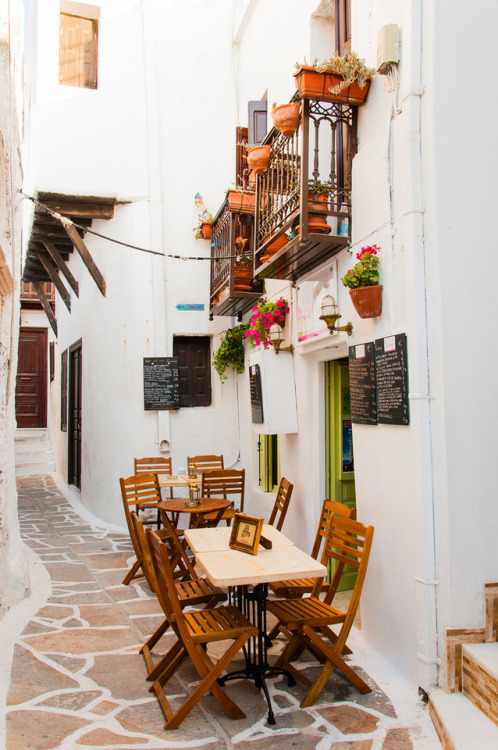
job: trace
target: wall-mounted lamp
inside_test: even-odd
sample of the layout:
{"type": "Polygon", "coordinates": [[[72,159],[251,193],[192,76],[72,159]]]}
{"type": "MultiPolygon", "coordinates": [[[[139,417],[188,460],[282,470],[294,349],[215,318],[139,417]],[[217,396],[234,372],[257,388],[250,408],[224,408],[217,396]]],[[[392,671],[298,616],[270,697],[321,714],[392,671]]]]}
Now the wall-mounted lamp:
{"type": "Polygon", "coordinates": [[[330,334],[331,334],[337,331],[345,331],[349,335],[351,335],[353,327],[351,322],[349,322],[343,326],[336,326],[337,320],[342,317],[337,311],[337,306],[334,299],[330,294],[323,297],[321,308],[322,314],[319,319],[324,321],[328,328],[330,334]]]}
{"type": "Polygon", "coordinates": [[[282,329],[278,324],[274,323],[270,328],[269,333],[269,339],[277,355],[281,351],[288,351],[292,352],[294,348],[292,345],[281,350],[281,344],[284,339],[282,333],[282,329]]]}

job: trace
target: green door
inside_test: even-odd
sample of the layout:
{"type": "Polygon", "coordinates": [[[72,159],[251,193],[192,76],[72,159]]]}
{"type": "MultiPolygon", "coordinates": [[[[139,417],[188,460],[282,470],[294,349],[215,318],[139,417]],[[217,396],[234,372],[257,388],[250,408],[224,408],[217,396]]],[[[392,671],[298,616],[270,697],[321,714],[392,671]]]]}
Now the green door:
{"type": "MultiPolygon", "coordinates": [[[[325,362],[325,397],[326,411],[325,430],[326,452],[326,493],[329,498],[345,504],[349,507],[356,507],[354,472],[354,463],[350,401],[348,360],[343,360],[325,362]]],[[[347,565],[341,581],[340,590],[348,590],[353,588],[356,570],[347,565]]]]}

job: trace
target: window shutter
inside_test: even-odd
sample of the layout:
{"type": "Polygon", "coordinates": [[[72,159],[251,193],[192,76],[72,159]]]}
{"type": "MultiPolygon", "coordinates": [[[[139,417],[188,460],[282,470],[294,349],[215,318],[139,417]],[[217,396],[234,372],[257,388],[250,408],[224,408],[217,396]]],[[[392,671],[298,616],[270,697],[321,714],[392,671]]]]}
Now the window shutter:
{"type": "Polygon", "coordinates": [[[207,406],[211,405],[211,377],[210,354],[210,338],[203,336],[175,336],[173,343],[173,353],[178,359],[179,393],[179,407],[207,406]]]}
{"type": "Polygon", "coordinates": [[[336,47],[342,56],[347,51],[351,51],[351,0],[335,0],[336,35],[336,47]]]}
{"type": "Polygon", "coordinates": [[[248,137],[250,145],[256,145],[262,143],[267,133],[267,100],[261,100],[259,101],[249,101],[249,120],[248,137]]]}
{"type": "Polygon", "coordinates": [[[97,20],[60,13],[60,22],[59,65],[59,80],[62,84],[93,89],[97,89],[97,46],[98,24],[97,20]]]}

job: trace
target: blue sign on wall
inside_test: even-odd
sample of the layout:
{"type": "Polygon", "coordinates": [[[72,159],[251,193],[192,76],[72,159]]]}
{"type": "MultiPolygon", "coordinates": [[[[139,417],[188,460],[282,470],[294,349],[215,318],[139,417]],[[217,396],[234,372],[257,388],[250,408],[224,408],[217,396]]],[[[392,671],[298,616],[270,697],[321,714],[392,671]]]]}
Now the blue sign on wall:
{"type": "Polygon", "coordinates": [[[202,304],[198,304],[180,303],[182,304],[177,304],[176,307],[178,310],[199,311],[204,311],[206,305],[202,304]]]}

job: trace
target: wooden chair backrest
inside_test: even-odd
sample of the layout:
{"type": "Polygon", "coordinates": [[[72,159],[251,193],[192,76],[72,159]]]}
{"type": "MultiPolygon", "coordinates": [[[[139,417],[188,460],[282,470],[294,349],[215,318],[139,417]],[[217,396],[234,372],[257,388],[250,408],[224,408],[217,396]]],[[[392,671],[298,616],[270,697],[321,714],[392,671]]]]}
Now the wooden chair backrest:
{"type": "Polygon", "coordinates": [[[311,554],[314,559],[318,559],[322,545],[327,537],[329,530],[331,518],[334,514],[347,518],[356,519],[356,508],[351,508],[345,504],[325,498],[323,502],[319,525],[311,554]]]}
{"type": "MultiPolygon", "coordinates": [[[[337,643],[334,647],[341,653],[358,608],[369,559],[374,530],[372,526],[367,527],[358,521],[337,515],[333,515],[330,522],[329,534],[326,540],[321,560],[322,564],[326,565],[331,558],[337,562],[329,589],[326,594],[324,601],[329,605],[332,601],[338,588],[345,565],[350,565],[357,569],[357,573],[353,591],[343,626],[340,633],[341,644],[337,643]]],[[[315,585],[313,595],[318,595],[320,587],[315,585]]]]}
{"type": "Polygon", "coordinates": [[[187,457],[187,467],[190,463],[194,463],[197,472],[201,473],[205,471],[213,470],[224,469],[224,462],[223,455],[197,455],[199,456],[187,457]]]}
{"type": "Polygon", "coordinates": [[[239,495],[240,499],[240,510],[243,511],[244,503],[245,477],[245,469],[240,470],[224,469],[220,470],[205,471],[202,476],[201,496],[206,497],[221,498],[229,500],[235,500],[230,496],[239,495]]]}
{"type": "Polygon", "coordinates": [[[135,474],[149,473],[156,474],[163,474],[172,475],[172,461],[171,457],[146,457],[142,458],[134,458],[134,468],[135,474]]]}
{"type": "Polygon", "coordinates": [[[146,534],[153,564],[157,583],[157,596],[160,604],[172,628],[179,639],[185,644],[189,639],[188,629],[185,622],[176,587],[166,545],[161,541],[159,536],[149,527],[147,527],[146,534]]]}
{"type": "Polygon", "coordinates": [[[277,493],[274,506],[268,523],[271,525],[275,525],[275,528],[280,531],[282,528],[288,508],[293,489],[293,485],[286,478],[282,477],[280,483],[277,493]],[[276,525],[275,522],[278,514],[278,519],[276,525]]]}
{"type": "Polygon", "coordinates": [[[121,478],[119,479],[123,504],[127,525],[135,552],[139,557],[140,551],[140,546],[136,537],[130,514],[130,507],[139,505],[143,503],[157,503],[161,501],[160,490],[156,474],[140,474],[131,476],[127,478],[121,478]]]}

